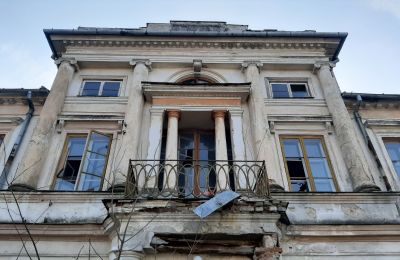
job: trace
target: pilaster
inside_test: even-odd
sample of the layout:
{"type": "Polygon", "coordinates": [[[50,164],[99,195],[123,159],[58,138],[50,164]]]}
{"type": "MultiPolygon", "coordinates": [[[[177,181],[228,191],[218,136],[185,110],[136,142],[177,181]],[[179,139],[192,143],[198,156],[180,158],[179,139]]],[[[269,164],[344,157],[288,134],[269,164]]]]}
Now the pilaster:
{"type": "Polygon", "coordinates": [[[130,63],[133,67],[131,79],[128,84],[128,100],[125,115],[126,132],[122,139],[121,150],[122,157],[118,168],[114,173],[113,189],[118,191],[124,189],[128,171],[129,159],[144,159],[142,158],[138,158],[139,154],[140,140],[143,113],[144,101],[142,93],[142,82],[147,80],[149,72],[151,69],[151,62],[148,60],[131,60],[130,63]]]}
{"type": "Polygon", "coordinates": [[[49,94],[41,112],[38,123],[35,128],[21,164],[16,173],[15,180],[10,185],[10,189],[17,190],[28,190],[37,189],[37,184],[39,180],[43,164],[47,157],[47,152],[50,140],[55,129],[57,118],[63,107],[68,88],[73,78],[75,72],[78,68],[75,60],[67,59],[59,59],[55,62],[58,66],[58,70],[49,94]]]}
{"type": "Polygon", "coordinates": [[[246,61],[242,63],[242,70],[246,76],[246,80],[251,83],[251,92],[248,104],[250,112],[251,126],[254,144],[254,160],[261,160],[265,161],[270,184],[272,190],[283,190],[282,185],[282,176],[273,155],[277,151],[274,151],[274,141],[269,130],[268,118],[265,109],[264,99],[266,96],[266,90],[264,82],[261,79],[260,71],[262,68],[262,63],[258,61],[246,61]]]}
{"type": "Polygon", "coordinates": [[[333,122],[345,163],[349,171],[353,186],[355,192],[378,191],[381,189],[370,179],[371,173],[369,168],[366,163],[367,159],[362,152],[362,146],[357,140],[357,136],[351,119],[346,108],[341,95],[340,89],[332,72],[332,68],[334,67],[336,62],[319,62],[315,64],[314,70],[317,74],[321,84],[325,97],[326,102],[329,110],[332,115],[333,122]]]}

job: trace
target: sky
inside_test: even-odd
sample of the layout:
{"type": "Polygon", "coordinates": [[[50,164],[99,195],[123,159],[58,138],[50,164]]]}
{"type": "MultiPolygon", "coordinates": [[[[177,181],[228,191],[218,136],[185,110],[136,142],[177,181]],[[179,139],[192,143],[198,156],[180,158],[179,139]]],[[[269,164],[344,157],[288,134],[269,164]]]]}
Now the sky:
{"type": "Polygon", "coordinates": [[[149,22],[167,23],[171,20],[201,20],[224,21],[228,23],[249,25],[249,29],[313,30],[331,32],[348,32],[349,34],[339,56],[340,61],[335,68],[335,73],[342,91],[351,92],[400,94],[400,82],[396,79],[400,71],[398,62],[400,58],[400,0],[226,0],[148,0],[144,1],[124,0],[70,0],[66,1],[56,0],[0,0],[0,24],[2,24],[0,38],[0,88],[38,88],[42,86],[50,88],[57,70],[51,57],[51,52],[42,30],[45,28],[70,29],[80,26],[132,28],[143,27],[149,22]]]}

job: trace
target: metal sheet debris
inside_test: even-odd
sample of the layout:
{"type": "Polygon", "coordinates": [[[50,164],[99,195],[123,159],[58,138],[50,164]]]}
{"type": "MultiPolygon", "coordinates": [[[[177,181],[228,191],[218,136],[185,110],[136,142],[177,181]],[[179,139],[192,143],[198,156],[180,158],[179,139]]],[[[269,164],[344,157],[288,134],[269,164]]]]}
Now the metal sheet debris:
{"type": "Polygon", "coordinates": [[[237,198],[241,195],[237,193],[232,191],[224,191],[216,195],[211,199],[202,204],[193,210],[193,212],[201,218],[204,218],[208,216],[220,208],[237,198]]]}

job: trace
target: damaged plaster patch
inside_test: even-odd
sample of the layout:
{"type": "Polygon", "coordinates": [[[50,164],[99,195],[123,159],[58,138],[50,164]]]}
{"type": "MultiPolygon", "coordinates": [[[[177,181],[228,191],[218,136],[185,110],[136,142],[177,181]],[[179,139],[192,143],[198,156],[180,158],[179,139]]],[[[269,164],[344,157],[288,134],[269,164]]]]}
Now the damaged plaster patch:
{"type": "Polygon", "coordinates": [[[362,208],[355,204],[344,204],[340,206],[342,207],[343,213],[347,216],[358,218],[363,216],[365,215],[365,211],[362,208]]]}
{"type": "Polygon", "coordinates": [[[310,219],[316,220],[315,219],[317,218],[316,209],[311,207],[305,207],[307,217],[310,219]]]}

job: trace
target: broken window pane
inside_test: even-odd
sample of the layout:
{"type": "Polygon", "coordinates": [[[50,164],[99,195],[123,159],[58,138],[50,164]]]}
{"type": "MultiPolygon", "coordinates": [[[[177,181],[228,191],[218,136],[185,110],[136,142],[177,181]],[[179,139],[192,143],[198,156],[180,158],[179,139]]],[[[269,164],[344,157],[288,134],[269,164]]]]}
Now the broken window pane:
{"type": "Polygon", "coordinates": [[[291,180],[291,190],[295,192],[307,192],[309,191],[309,187],[307,181],[305,180],[291,180]]]}
{"type": "Polygon", "coordinates": [[[306,178],[306,176],[303,162],[302,160],[298,160],[296,161],[287,161],[287,163],[289,174],[291,178],[306,178]]]}
{"type": "Polygon", "coordinates": [[[69,137],[67,147],[67,154],[62,168],[59,172],[57,177],[55,189],[58,190],[74,190],[75,185],[81,163],[86,141],[86,137],[69,137]]]}

